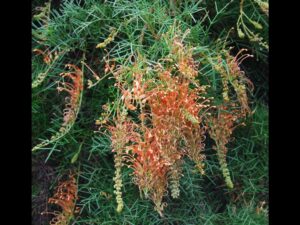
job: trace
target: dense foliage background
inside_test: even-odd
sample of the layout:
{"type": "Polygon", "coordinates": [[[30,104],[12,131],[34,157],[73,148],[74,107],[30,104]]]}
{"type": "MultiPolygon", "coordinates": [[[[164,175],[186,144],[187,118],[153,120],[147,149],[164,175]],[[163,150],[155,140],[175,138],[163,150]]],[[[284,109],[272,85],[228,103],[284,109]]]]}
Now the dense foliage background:
{"type": "Polygon", "coordinates": [[[262,1],[250,0],[188,1],[164,0],[111,1],[81,0],[50,1],[34,0],[32,4],[32,78],[33,82],[32,95],[32,143],[33,147],[57,132],[62,124],[66,94],[57,92],[58,82],[63,82],[63,78],[59,74],[66,71],[65,64],[73,64],[83,69],[85,79],[80,110],[72,128],[60,139],[43,147],[32,153],[32,224],[48,224],[53,216],[44,212],[61,210],[48,202],[60,180],[64,180],[71,170],[75,174],[78,185],[78,198],[76,205],[81,208],[70,224],[212,224],[268,224],[268,46],[268,15],[261,8],[262,1]],[[113,154],[109,135],[100,135],[95,121],[101,119],[104,104],[116,101],[120,96],[113,79],[105,75],[105,63],[113,58],[115,65],[133,64],[139,54],[145,56],[151,63],[167,55],[167,46],[160,36],[168,31],[173,24],[182,31],[190,30],[183,42],[195,48],[194,59],[200,64],[199,71],[214,89],[216,93],[221,93],[220,80],[210,60],[219,55],[222,50],[233,48],[230,52],[234,56],[241,48],[246,48],[254,57],[246,59],[239,66],[253,83],[255,89],[249,97],[251,109],[254,113],[245,120],[246,126],[234,129],[233,139],[228,145],[227,163],[235,186],[231,190],[225,186],[216,155],[210,139],[206,145],[205,176],[195,171],[193,163],[188,160],[183,169],[183,176],[180,181],[180,196],[177,200],[166,196],[167,206],[162,217],[154,210],[152,202],[140,197],[138,187],[132,184],[130,168],[123,172],[123,196],[125,207],[121,213],[116,212],[113,177],[115,171],[113,154]],[[102,48],[95,48],[100,43],[104,42],[117,29],[117,34],[102,48]],[[80,62],[82,61],[100,76],[101,81],[96,83],[92,72],[80,62]],[[91,88],[86,88],[88,79],[96,84],[91,88]],[[240,28],[245,37],[237,32],[240,28]],[[239,23],[242,14],[244,23],[239,23]]]}

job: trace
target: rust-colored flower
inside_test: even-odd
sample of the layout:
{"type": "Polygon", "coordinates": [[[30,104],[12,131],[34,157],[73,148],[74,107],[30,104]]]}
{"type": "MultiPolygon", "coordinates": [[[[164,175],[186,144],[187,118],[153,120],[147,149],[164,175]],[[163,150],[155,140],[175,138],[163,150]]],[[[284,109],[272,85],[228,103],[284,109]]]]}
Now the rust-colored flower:
{"type": "Polygon", "coordinates": [[[81,92],[82,94],[83,86],[82,72],[77,66],[70,64],[68,64],[65,66],[74,69],[74,72],[69,72],[61,73],[60,76],[61,76],[70,80],[71,81],[65,81],[61,82],[62,86],[57,87],[58,92],[64,91],[68,93],[70,95],[66,98],[67,104],[66,102],[66,107],[64,110],[64,122],[62,126],[65,126],[76,119],[76,115],[77,115],[80,98],[81,92]]]}
{"type": "Polygon", "coordinates": [[[61,211],[60,212],[56,211],[52,212],[43,212],[49,214],[53,214],[55,217],[50,221],[50,225],[68,225],[75,214],[79,212],[79,208],[75,206],[78,199],[78,197],[77,193],[78,189],[76,181],[75,176],[74,174],[69,174],[69,179],[59,183],[59,184],[56,189],[56,191],[53,197],[49,198],[48,203],[54,204],[60,207],[61,211]]]}

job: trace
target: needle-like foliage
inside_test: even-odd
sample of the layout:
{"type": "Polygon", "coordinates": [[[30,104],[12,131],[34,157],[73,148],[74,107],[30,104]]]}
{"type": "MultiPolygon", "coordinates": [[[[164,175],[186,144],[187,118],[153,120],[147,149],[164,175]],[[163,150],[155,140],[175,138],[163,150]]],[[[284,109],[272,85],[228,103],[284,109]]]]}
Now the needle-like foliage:
{"type": "Polygon", "coordinates": [[[215,224],[267,224],[268,208],[268,17],[269,10],[268,2],[264,0],[197,1],[191,0],[184,1],[114,0],[99,1],[91,0],[68,0],[56,1],[34,0],[32,18],[32,130],[34,173],[45,166],[53,171],[45,186],[39,177],[33,179],[33,224],[215,224]],[[72,175],[68,181],[60,183],[57,190],[55,176],[59,177],[71,169],[76,169],[77,180],[72,175]],[[51,221],[39,213],[56,210],[55,205],[59,207],[51,221]],[[49,202],[45,201],[52,192],[56,193],[49,202]],[[80,212],[75,209],[80,206],[80,212]]]}

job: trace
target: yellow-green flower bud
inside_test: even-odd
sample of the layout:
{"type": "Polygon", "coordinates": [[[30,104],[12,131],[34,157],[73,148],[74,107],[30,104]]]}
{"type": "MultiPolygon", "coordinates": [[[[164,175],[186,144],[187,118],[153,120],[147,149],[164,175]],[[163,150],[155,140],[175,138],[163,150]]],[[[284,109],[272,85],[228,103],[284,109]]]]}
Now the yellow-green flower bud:
{"type": "Polygon", "coordinates": [[[237,29],[238,33],[238,36],[243,39],[245,36],[245,35],[240,28],[237,29]]]}
{"type": "Polygon", "coordinates": [[[261,24],[255,21],[250,20],[252,21],[251,22],[254,26],[256,29],[262,29],[263,28],[261,24]]]}

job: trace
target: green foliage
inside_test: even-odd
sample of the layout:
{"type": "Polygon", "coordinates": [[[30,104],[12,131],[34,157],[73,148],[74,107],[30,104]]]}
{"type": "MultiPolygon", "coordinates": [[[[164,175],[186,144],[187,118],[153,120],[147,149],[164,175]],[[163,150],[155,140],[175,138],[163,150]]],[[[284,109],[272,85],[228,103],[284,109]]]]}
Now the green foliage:
{"type": "MultiPolygon", "coordinates": [[[[33,179],[33,192],[34,216],[46,209],[37,199],[41,197],[41,193],[52,193],[59,177],[65,174],[71,169],[78,171],[78,205],[81,209],[79,215],[73,219],[74,224],[230,224],[268,224],[268,108],[267,104],[268,86],[268,51],[257,42],[253,42],[246,38],[239,38],[237,27],[240,14],[240,0],[224,1],[164,1],[158,0],[150,1],[144,0],[130,1],[126,0],[106,1],[84,0],[86,1],[64,0],[58,6],[51,1],[50,14],[48,19],[33,18],[32,49],[39,49],[48,54],[58,53],[58,59],[47,65],[42,55],[32,54],[32,77],[33,83],[41,73],[47,74],[32,90],[32,141],[34,146],[47,139],[58,131],[63,121],[63,112],[66,96],[57,92],[57,82],[65,81],[59,74],[65,71],[65,64],[74,64],[83,69],[85,81],[90,80],[96,85],[90,88],[85,82],[80,110],[72,128],[65,136],[32,154],[34,168],[40,168],[42,164],[55,170],[55,178],[51,177],[51,185],[43,185],[41,179],[33,179]],[[106,116],[103,104],[109,105],[111,113],[108,117],[108,122],[116,112],[116,106],[121,96],[120,92],[114,87],[115,79],[104,70],[108,66],[131,66],[139,57],[143,56],[149,70],[153,69],[154,62],[169,55],[169,50],[163,35],[167,32],[174,34],[180,30],[184,33],[189,30],[183,44],[193,47],[193,57],[199,65],[200,83],[211,85],[212,93],[222,94],[221,77],[214,67],[218,55],[225,49],[234,46],[233,53],[243,48],[247,48],[254,58],[245,61],[240,65],[246,75],[254,84],[254,94],[250,98],[251,108],[254,112],[246,121],[246,127],[238,127],[233,134],[234,139],[228,146],[227,162],[234,187],[231,191],[225,187],[216,152],[212,150],[213,140],[208,138],[205,150],[206,158],[205,177],[195,170],[193,162],[189,161],[182,168],[184,176],[180,179],[180,197],[176,199],[165,197],[167,206],[162,218],[153,209],[152,203],[140,197],[138,188],[132,184],[131,174],[132,170],[126,168],[122,171],[124,208],[121,214],[116,212],[113,177],[115,172],[114,161],[109,133],[95,125],[95,121],[106,116]],[[118,31],[111,40],[105,42],[105,48],[95,48],[99,44],[107,40],[113,30],[118,31]],[[98,84],[92,71],[102,80],[98,84]],[[89,70],[81,61],[90,67],[89,70]]],[[[245,0],[243,7],[244,12],[254,24],[245,20],[245,26],[261,36],[268,43],[268,17],[261,9],[257,1],[245,0]],[[255,23],[262,24],[262,29],[255,29],[255,23]]],[[[46,1],[32,1],[33,15],[41,13],[35,7],[45,6],[46,1]]],[[[46,224],[51,219],[45,216],[43,223],[35,220],[35,224],[46,224]]],[[[125,78],[132,80],[131,73],[126,73],[125,78]]],[[[150,72],[149,78],[155,74],[150,72]]]]}

